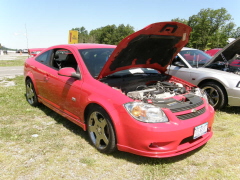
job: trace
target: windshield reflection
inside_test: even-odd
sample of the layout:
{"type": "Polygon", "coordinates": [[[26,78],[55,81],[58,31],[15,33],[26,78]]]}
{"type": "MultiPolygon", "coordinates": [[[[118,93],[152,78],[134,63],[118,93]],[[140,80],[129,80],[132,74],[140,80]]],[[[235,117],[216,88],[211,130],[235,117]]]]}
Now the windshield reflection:
{"type": "Polygon", "coordinates": [[[91,49],[79,49],[79,52],[82,58],[90,73],[93,77],[97,77],[105,64],[107,61],[112,52],[113,52],[114,48],[95,48],[91,49]]]}
{"type": "Polygon", "coordinates": [[[210,61],[211,58],[212,57],[202,51],[198,50],[183,50],[178,53],[193,67],[198,67],[202,66],[206,63],[210,61]]]}

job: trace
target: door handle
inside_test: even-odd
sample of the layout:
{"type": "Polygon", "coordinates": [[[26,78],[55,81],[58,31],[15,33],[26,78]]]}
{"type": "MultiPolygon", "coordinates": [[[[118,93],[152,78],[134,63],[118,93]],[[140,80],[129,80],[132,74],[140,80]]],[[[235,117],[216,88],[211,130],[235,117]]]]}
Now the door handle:
{"type": "Polygon", "coordinates": [[[50,75],[46,74],[44,76],[44,81],[49,81],[49,76],[50,75]]]}

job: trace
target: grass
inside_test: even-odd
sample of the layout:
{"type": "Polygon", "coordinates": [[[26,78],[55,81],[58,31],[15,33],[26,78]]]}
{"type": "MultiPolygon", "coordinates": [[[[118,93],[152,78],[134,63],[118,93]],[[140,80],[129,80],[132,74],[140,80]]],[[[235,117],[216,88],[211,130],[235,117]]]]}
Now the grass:
{"type": "Polygon", "coordinates": [[[214,134],[213,138],[204,146],[194,151],[177,157],[161,159],[156,159],[143,157],[119,151],[110,155],[101,154],[90,145],[88,139],[87,134],[79,127],[42,105],[37,108],[32,107],[25,101],[25,89],[22,75],[8,81],[15,81],[15,86],[4,87],[0,85],[0,168],[1,179],[7,180],[16,179],[80,179],[88,180],[93,179],[105,180],[109,179],[118,180],[124,179],[145,180],[168,179],[175,179],[182,180],[189,179],[193,180],[212,179],[240,179],[239,171],[240,169],[240,132],[239,107],[228,107],[220,111],[216,112],[216,116],[213,130],[214,134]]]}
{"type": "Polygon", "coordinates": [[[27,58],[27,56],[16,56],[16,59],[12,60],[1,60],[0,58],[0,67],[13,66],[23,66],[24,64],[24,62],[27,58]]]}

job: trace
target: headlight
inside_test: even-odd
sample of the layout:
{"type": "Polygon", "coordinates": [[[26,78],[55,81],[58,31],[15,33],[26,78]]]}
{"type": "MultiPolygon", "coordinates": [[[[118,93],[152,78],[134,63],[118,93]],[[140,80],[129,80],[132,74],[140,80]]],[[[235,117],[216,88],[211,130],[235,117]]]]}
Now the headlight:
{"type": "Polygon", "coordinates": [[[206,103],[210,103],[208,101],[208,97],[207,93],[203,90],[201,90],[202,92],[202,97],[208,102],[206,103]]]}
{"type": "Polygon", "coordinates": [[[137,120],[142,122],[155,123],[168,122],[168,119],[164,112],[158,107],[146,103],[138,102],[132,102],[124,104],[124,106],[130,115],[134,117],[137,120]]]}
{"type": "Polygon", "coordinates": [[[195,95],[199,96],[203,98],[208,102],[208,99],[207,94],[204,90],[197,88],[195,90],[195,95]]]}

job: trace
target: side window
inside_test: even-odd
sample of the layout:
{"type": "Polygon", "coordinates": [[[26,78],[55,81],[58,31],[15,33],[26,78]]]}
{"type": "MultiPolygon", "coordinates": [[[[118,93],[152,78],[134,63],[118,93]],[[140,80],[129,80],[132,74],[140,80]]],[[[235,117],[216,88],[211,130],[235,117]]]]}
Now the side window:
{"type": "Polygon", "coordinates": [[[179,56],[177,56],[173,59],[172,64],[172,65],[176,66],[185,67],[187,68],[187,66],[179,56]]]}
{"type": "Polygon", "coordinates": [[[56,49],[53,55],[52,64],[52,66],[56,69],[60,69],[66,67],[70,67],[74,68],[77,72],[77,66],[78,68],[77,62],[74,56],[71,51],[70,51],[66,49],[56,49]]]}
{"type": "Polygon", "coordinates": [[[34,59],[37,61],[41,63],[46,64],[48,63],[50,51],[48,51],[42,54],[36,58],[34,59]]]}

